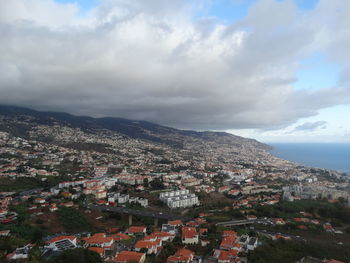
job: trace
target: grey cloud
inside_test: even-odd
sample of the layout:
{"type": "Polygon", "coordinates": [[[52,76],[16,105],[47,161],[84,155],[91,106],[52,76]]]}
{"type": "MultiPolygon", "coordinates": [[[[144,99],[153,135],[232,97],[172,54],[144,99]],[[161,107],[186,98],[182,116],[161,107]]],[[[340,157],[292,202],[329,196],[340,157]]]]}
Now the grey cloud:
{"type": "MultiPolygon", "coordinates": [[[[350,90],[344,83],[332,88],[313,91],[298,91],[293,88],[300,59],[321,48],[331,54],[334,43],[319,42],[332,28],[325,28],[321,37],[319,31],[302,23],[317,21],[321,12],[319,8],[306,19],[289,1],[278,3],[271,0],[261,0],[251,11],[247,18],[234,25],[223,25],[211,18],[194,20],[192,7],[184,0],[159,0],[145,1],[129,1],[123,0],[107,1],[84,17],[79,17],[73,10],[64,13],[61,7],[43,5],[41,10],[52,13],[57,7],[62,14],[62,20],[36,14],[38,9],[31,10],[24,0],[12,0],[17,6],[26,5],[26,14],[18,14],[18,8],[7,8],[6,21],[0,17],[0,103],[20,105],[44,110],[67,111],[71,113],[98,116],[115,116],[152,121],[181,128],[204,129],[262,128],[271,129],[287,126],[301,118],[316,115],[320,109],[349,102],[350,90]],[[287,15],[267,15],[270,9],[274,12],[287,15]]],[[[335,54],[333,58],[343,66],[349,61],[338,59],[335,54]]],[[[1,1],[0,10],[6,5],[7,1],[1,1]]],[[[37,4],[45,1],[31,0],[37,4]]]]}
{"type": "Polygon", "coordinates": [[[313,131],[320,128],[324,129],[326,126],[327,122],[325,121],[318,121],[316,122],[306,122],[300,125],[295,128],[296,131],[313,131]]]}

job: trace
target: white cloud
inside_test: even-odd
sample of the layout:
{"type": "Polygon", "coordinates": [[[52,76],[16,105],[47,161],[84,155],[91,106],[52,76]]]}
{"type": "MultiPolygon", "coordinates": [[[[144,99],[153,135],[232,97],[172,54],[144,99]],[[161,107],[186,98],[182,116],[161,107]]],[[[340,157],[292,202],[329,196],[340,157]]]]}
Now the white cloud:
{"type": "Polygon", "coordinates": [[[145,1],[107,0],[83,17],[75,4],[65,5],[56,3],[52,0],[12,0],[0,2],[0,79],[1,103],[29,106],[39,109],[68,111],[72,113],[99,116],[115,116],[147,120],[183,128],[207,129],[262,128],[267,129],[287,126],[301,118],[316,115],[320,109],[349,102],[350,91],[345,80],[349,79],[349,55],[338,54],[346,51],[350,37],[347,27],[349,19],[344,13],[340,15],[336,9],[348,6],[342,1],[335,1],[336,8],[328,6],[326,0],[321,1],[317,9],[307,13],[299,11],[291,1],[261,0],[251,9],[247,18],[232,25],[225,25],[212,19],[195,19],[196,7],[183,0],[159,0],[145,1]],[[339,86],[315,91],[298,91],[293,88],[300,59],[320,49],[344,69],[339,86]],[[320,21],[328,22],[319,28],[320,21]]]}

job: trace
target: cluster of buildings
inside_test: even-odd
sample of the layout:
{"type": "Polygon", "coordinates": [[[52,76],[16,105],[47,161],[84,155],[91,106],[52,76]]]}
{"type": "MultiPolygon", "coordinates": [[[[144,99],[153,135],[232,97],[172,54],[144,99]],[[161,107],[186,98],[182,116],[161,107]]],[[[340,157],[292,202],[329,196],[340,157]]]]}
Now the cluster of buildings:
{"type": "MultiPolygon", "coordinates": [[[[0,180],[13,180],[23,177],[30,177],[42,180],[42,186],[53,177],[66,178],[57,185],[41,188],[37,191],[30,190],[19,194],[16,199],[17,204],[26,203],[29,214],[39,216],[57,211],[59,206],[77,207],[77,200],[83,196],[95,197],[93,201],[99,204],[120,205],[137,204],[144,208],[155,207],[165,209],[158,204],[159,200],[171,209],[196,207],[201,205],[199,197],[213,198],[214,207],[216,199],[228,202],[228,209],[237,209],[244,212],[257,205],[272,205],[278,203],[282,198],[286,200],[326,198],[332,200],[340,198],[349,199],[349,177],[336,173],[328,173],[323,170],[299,167],[275,157],[247,143],[236,149],[220,137],[214,141],[203,142],[199,137],[182,142],[182,137],[173,136],[184,144],[180,150],[165,144],[133,139],[115,132],[104,130],[87,133],[80,129],[58,125],[37,125],[29,130],[29,138],[24,139],[5,132],[0,132],[0,180]],[[180,189],[161,192],[158,199],[150,194],[155,182],[162,184],[159,190],[170,189],[180,189]],[[72,145],[83,145],[82,150],[75,149],[72,145]],[[294,185],[299,181],[304,185],[294,185]]],[[[147,256],[159,255],[163,248],[177,237],[182,245],[175,254],[168,257],[167,263],[200,262],[200,258],[188,246],[207,246],[210,242],[208,235],[207,222],[203,216],[184,223],[177,221],[170,221],[159,229],[151,231],[144,226],[132,226],[122,232],[111,233],[107,232],[77,235],[58,235],[47,240],[42,252],[48,258],[68,249],[81,247],[96,251],[102,258],[115,262],[145,262],[147,256]]],[[[233,231],[224,231],[219,246],[212,252],[212,262],[225,263],[241,262],[240,254],[253,250],[258,244],[258,238],[245,235],[239,236],[233,231]]],[[[13,201],[14,192],[0,193],[0,223],[7,224],[17,220],[17,214],[9,209],[9,205],[13,201]]],[[[8,259],[26,259],[31,248],[31,244],[17,249],[8,255],[8,259]]],[[[303,215],[290,221],[301,225],[318,224],[317,220],[303,215]]],[[[281,218],[272,218],[273,223],[280,226],[291,222],[281,218]]],[[[333,227],[327,223],[321,226],[328,232],[334,231],[333,227]]],[[[31,120],[15,120],[15,124],[25,124],[31,120]]]]}
{"type": "MultiPolygon", "coordinates": [[[[40,248],[43,258],[49,259],[58,255],[66,250],[78,248],[85,248],[97,253],[105,260],[109,262],[122,263],[128,262],[143,263],[148,255],[158,255],[166,244],[172,242],[177,234],[165,231],[157,231],[149,232],[145,226],[129,226],[124,232],[108,233],[104,232],[85,235],[77,234],[79,235],[55,235],[45,239],[45,245],[40,248]]],[[[201,258],[196,256],[195,253],[183,247],[178,250],[175,254],[170,256],[167,260],[168,263],[177,263],[182,262],[201,263],[201,258]]],[[[16,250],[6,255],[8,260],[25,259],[29,258],[29,253],[33,246],[29,244],[16,250]]],[[[167,224],[174,226],[174,229],[181,226],[174,224],[171,221],[167,224]]]]}
{"type": "Polygon", "coordinates": [[[144,198],[136,197],[130,197],[129,194],[114,193],[110,193],[109,195],[108,193],[108,203],[111,205],[122,204],[129,203],[134,204],[138,204],[143,207],[145,208],[148,207],[148,199],[144,198]]]}
{"type": "Polygon", "coordinates": [[[188,189],[185,189],[181,190],[164,192],[160,193],[160,197],[159,195],[160,200],[164,202],[168,207],[173,208],[181,208],[192,207],[196,205],[199,205],[199,201],[197,196],[189,191],[188,189]]]}
{"type": "Polygon", "coordinates": [[[319,199],[336,200],[340,198],[347,200],[350,206],[350,196],[349,191],[336,189],[334,186],[330,187],[326,185],[322,184],[309,184],[303,185],[299,184],[295,185],[283,187],[283,199],[289,201],[304,199],[312,199],[314,200],[319,199]]]}

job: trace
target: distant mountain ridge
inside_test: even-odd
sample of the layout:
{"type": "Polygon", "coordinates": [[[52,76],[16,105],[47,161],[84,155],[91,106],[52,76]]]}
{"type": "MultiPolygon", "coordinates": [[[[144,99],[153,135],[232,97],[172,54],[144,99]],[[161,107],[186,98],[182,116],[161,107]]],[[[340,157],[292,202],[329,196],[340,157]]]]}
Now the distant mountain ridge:
{"type": "MultiPolygon", "coordinates": [[[[268,150],[270,147],[253,139],[249,139],[223,132],[219,132],[207,131],[201,132],[190,130],[182,130],[160,125],[146,121],[138,121],[121,118],[108,117],[98,118],[83,116],[76,116],[68,113],[60,112],[53,112],[39,111],[23,107],[3,105],[0,105],[0,114],[6,118],[12,118],[31,117],[31,125],[39,124],[40,125],[56,125],[58,124],[75,128],[79,128],[87,132],[91,132],[94,130],[109,130],[136,139],[148,140],[153,142],[162,143],[176,147],[181,148],[184,141],[199,139],[205,141],[216,141],[220,143],[224,143],[233,144],[238,147],[245,145],[249,145],[249,147],[255,147],[261,150],[268,150]]],[[[0,130],[6,131],[6,127],[0,126],[0,130]]]]}

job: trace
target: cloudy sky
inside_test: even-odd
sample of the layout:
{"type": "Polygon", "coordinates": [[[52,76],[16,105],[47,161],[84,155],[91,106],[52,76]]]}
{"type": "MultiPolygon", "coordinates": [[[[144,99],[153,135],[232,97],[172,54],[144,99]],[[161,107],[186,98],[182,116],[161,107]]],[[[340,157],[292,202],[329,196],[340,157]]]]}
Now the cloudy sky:
{"type": "Polygon", "coordinates": [[[350,1],[343,0],[131,0],[5,0],[0,2],[0,103],[31,107],[40,110],[63,111],[81,115],[121,117],[151,121],[179,128],[202,130],[223,130],[269,142],[279,141],[298,142],[350,142],[350,15],[350,1]]]}

